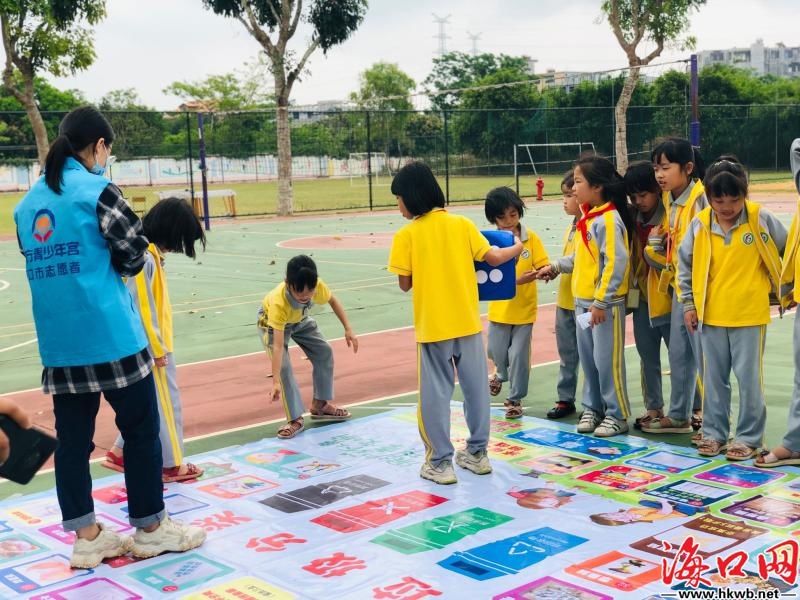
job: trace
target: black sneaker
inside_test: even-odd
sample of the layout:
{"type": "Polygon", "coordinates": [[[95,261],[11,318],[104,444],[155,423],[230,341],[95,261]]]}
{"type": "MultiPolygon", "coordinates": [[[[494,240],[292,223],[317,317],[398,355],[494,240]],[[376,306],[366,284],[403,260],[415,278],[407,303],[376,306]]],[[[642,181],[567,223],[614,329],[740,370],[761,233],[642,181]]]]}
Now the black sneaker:
{"type": "Polygon", "coordinates": [[[548,419],[560,419],[573,414],[576,412],[575,405],[574,403],[562,401],[558,401],[555,406],[548,411],[546,415],[548,419]]]}

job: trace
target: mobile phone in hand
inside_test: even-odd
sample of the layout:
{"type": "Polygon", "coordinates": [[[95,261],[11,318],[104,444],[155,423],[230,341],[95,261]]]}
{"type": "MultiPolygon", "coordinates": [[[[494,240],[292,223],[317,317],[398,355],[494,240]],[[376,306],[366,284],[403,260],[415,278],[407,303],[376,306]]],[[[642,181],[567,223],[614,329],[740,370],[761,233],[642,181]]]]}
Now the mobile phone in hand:
{"type": "Polygon", "coordinates": [[[8,459],[0,466],[0,477],[22,484],[27,484],[54,452],[58,444],[57,439],[36,428],[25,429],[21,427],[12,419],[4,415],[0,415],[0,428],[8,438],[10,451],[8,459]]]}

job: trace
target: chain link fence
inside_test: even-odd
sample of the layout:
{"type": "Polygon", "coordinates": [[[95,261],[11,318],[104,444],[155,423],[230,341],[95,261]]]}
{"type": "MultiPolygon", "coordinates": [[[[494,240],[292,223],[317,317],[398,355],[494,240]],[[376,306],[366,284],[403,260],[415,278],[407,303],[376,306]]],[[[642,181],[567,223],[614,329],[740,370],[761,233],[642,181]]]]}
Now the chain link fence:
{"type": "MultiPolygon", "coordinates": [[[[389,188],[393,174],[410,159],[427,162],[438,176],[449,202],[480,201],[490,188],[500,185],[515,186],[523,197],[535,196],[538,176],[545,181],[545,194],[558,194],[560,177],[578,157],[579,151],[593,147],[598,154],[613,157],[615,123],[612,105],[562,108],[536,108],[520,110],[385,111],[344,111],[318,112],[289,108],[292,138],[294,211],[299,212],[356,208],[367,209],[395,205],[389,188]]],[[[200,190],[198,114],[182,112],[110,112],[105,112],[115,130],[113,178],[129,196],[137,196],[151,202],[173,190],[200,190]]],[[[277,141],[274,111],[205,113],[203,123],[209,189],[228,189],[236,194],[236,215],[274,214],[277,200],[277,141]]],[[[724,153],[734,153],[753,171],[763,171],[760,177],[788,178],[790,142],[800,135],[800,105],[766,104],[761,105],[700,105],[701,151],[707,160],[724,153]]],[[[34,138],[25,112],[0,112],[0,191],[21,193],[39,176],[34,138]]],[[[649,159],[650,149],[666,136],[688,137],[690,115],[688,106],[631,106],[628,112],[628,147],[630,160],[649,159]]],[[[51,141],[64,113],[43,114],[51,141]]],[[[213,206],[212,216],[223,215],[225,208],[213,206]]]]}

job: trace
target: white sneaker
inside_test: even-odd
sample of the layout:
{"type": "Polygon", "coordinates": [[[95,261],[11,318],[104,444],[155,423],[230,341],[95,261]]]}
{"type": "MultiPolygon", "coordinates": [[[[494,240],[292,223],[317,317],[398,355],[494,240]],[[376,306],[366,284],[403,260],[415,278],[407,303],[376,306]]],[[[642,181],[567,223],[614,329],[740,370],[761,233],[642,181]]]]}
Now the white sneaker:
{"type": "Polygon", "coordinates": [[[468,470],[478,475],[484,475],[492,472],[492,467],[485,449],[479,451],[475,454],[471,453],[466,449],[456,451],[455,460],[456,464],[463,468],[468,470]]]}
{"type": "Polygon", "coordinates": [[[619,420],[611,416],[606,416],[594,431],[595,437],[611,437],[619,434],[628,433],[629,428],[626,420],[619,420]]]}
{"type": "Polygon", "coordinates": [[[93,540],[77,538],[74,544],[72,556],[70,560],[71,567],[82,569],[91,569],[99,566],[103,559],[121,556],[129,552],[134,543],[131,537],[104,528],[103,524],[97,523],[101,533],[93,540]]]}
{"type": "Polygon", "coordinates": [[[135,557],[146,558],[157,556],[165,552],[184,552],[200,546],[206,540],[206,532],[202,528],[185,524],[179,521],[174,521],[165,515],[158,528],[151,532],[146,532],[142,529],[138,529],[133,537],[133,544],[131,552],[135,557]]]}
{"type": "Polygon", "coordinates": [[[593,433],[601,422],[601,419],[598,414],[591,410],[584,410],[581,415],[576,430],[579,433],[593,433]]]}
{"type": "Polygon", "coordinates": [[[448,485],[458,483],[451,461],[446,461],[435,467],[430,462],[425,462],[420,469],[420,477],[442,485],[448,485]]]}

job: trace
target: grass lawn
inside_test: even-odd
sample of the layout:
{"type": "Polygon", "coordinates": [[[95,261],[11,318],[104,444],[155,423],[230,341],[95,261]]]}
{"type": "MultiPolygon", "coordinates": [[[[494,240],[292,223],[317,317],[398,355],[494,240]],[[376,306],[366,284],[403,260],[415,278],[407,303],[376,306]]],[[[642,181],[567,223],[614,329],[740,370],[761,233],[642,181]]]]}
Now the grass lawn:
{"type": "MultiPolygon", "coordinates": [[[[369,207],[369,189],[365,186],[354,186],[349,179],[312,179],[294,181],[294,207],[296,212],[356,209],[365,209],[369,207]]],[[[208,189],[232,189],[236,191],[236,206],[238,215],[270,215],[276,213],[277,191],[277,181],[267,182],[219,184],[210,185],[208,189]]],[[[514,187],[513,176],[450,177],[449,196],[452,202],[481,200],[491,188],[505,185],[514,187]]],[[[793,188],[789,173],[759,172],[752,175],[752,192],[792,192],[793,188]]],[[[14,234],[13,208],[22,196],[22,192],[0,194],[0,235],[14,234]]],[[[395,200],[390,191],[388,179],[382,179],[379,185],[373,185],[373,207],[394,207],[395,200]]],[[[149,207],[157,201],[157,192],[178,187],[128,187],[124,189],[126,197],[145,196],[149,207]]],[[[545,195],[552,200],[560,196],[560,175],[544,175],[545,195]]],[[[529,176],[520,180],[520,190],[523,197],[528,199],[536,195],[535,179],[529,176]]],[[[213,198],[211,209],[211,215],[222,214],[220,199],[213,198]]],[[[439,180],[444,190],[446,184],[443,178],[439,180]]],[[[201,184],[195,182],[196,189],[201,184]]]]}

